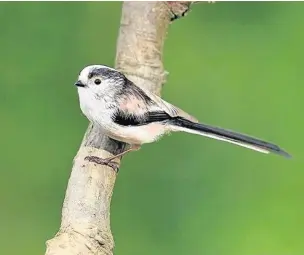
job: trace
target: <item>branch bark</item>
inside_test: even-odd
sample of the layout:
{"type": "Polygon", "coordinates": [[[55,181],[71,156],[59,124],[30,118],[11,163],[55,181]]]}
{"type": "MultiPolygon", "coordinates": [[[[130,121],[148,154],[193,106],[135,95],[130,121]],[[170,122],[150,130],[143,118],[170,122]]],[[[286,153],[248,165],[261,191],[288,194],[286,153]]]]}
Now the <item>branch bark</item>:
{"type": "MultiPolygon", "coordinates": [[[[105,158],[121,152],[126,145],[113,140],[103,135],[98,127],[90,124],[86,132],[79,150],[75,158],[65,197],[62,213],[61,227],[55,237],[47,242],[46,255],[81,255],[88,254],[109,255],[113,254],[114,242],[110,227],[110,204],[117,173],[108,166],[102,166],[83,160],[87,156],[94,156],[105,158]]],[[[182,16],[189,10],[190,2],[123,2],[121,24],[117,44],[116,69],[126,74],[127,77],[140,87],[144,87],[159,95],[166,76],[162,61],[163,46],[168,27],[171,21],[182,16]]],[[[115,162],[120,163],[118,158],[115,162]]]]}

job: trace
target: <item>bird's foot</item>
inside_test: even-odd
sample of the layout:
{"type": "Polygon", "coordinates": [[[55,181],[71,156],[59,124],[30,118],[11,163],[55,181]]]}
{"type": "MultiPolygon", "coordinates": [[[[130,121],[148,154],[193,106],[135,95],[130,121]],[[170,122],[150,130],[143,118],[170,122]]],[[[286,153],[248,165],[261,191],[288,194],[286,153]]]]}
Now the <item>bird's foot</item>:
{"type": "Polygon", "coordinates": [[[117,173],[118,173],[119,169],[119,163],[111,161],[117,157],[113,157],[105,158],[105,159],[95,156],[87,156],[86,155],[85,160],[89,160],[87,161],[102,165],[106,165],[110,167],[117,173]]]}
{"type": "Polygon", "coordinates": [[[119,163],[115,162],[113,162],[114,159],[122,156],[132,151],[138,150],[140,149],[140,145],[131,145],[131,147],[123,152],[108,158],[105,158],[105,159],[95,156],[87,156],[84,158],[90,162],[91,162],[102,165],[106,165],[112,168],[117,174],[119,170],[119,163]]]}

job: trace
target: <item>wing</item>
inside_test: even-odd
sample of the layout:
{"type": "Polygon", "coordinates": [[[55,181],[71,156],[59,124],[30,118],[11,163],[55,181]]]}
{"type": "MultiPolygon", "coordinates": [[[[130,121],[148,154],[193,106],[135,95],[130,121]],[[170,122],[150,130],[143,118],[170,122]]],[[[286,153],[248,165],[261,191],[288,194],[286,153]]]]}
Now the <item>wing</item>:
{"type": "Polygon", "coordinates": [[[143,90],[155,103],[172,117],[182,117],[193,122],[198,123],[198,120],[194,117],[184,111],[173,105],[165,101],[156,95],[146,90],[145,91],[143,90]]]}
{"type": "Polygon", "coordinates": [[[147,112],[144,114],[130,114],[123,111],[119,109],[117,109],[114,113],[112,118],[115,123],[120,125],[123,126],[138,126],[147,125],[151,123],[159,122],[163,122],[164,123],[172,118],[172,117],[165,112],[163,111],[159,111],[147,112]]]}
{"type": "Polygon", "coordinates": [[[173,105],[165,101],[158,96],[154,94],[143,88],[140,88],[126,78],[126,83],[122,93],[117,96],[118,100],[118,104],[121,110],[127,114],[131,115],[134,113],[138,115],[142,115],[147,112],[162,112],[166,113],[170,117],[182,117],[193,122],[199,122],[192,116],[173,105]]]}

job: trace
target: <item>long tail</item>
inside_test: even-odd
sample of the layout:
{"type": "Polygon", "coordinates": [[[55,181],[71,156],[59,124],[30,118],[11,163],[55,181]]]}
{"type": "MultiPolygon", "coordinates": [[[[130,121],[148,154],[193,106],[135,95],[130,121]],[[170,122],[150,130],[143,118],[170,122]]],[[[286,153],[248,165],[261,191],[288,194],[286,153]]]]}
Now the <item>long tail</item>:
{"type": "Polygon", "coordinates": [[[190,133],[197,134],[215,139],[224,141],[244,147],[264,153],[270,153],[270,152],[287,157],[291,157],[289,154],[276,145],[268,142],[264,141],[242,134],[216,127],[214,127],[204,124],[199,123],[195,123],[181,117],[176,117],[170,120],[170,124],[176,127],[176,130],[184,131],[190,133]]]}

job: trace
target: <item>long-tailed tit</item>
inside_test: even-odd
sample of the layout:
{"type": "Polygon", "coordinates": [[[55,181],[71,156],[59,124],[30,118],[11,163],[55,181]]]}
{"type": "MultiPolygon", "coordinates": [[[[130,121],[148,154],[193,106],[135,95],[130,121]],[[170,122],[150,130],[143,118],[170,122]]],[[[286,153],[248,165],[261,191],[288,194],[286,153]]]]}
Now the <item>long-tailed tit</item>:
{"type": "Polygon", "coordinates": [[[140,88],[125,77],[125,75],[118,71],[109,67],[101,65],[92,65],[84,68],[80,73],[78,80],[75,84],[78,88],[79,97],[81,110],[90,121],[98,125],[106,135],[114,139],[131,145],[130,149],[123,152],[110,158],[104,159],[99,159],[95,157],[90,157],[89,160],[99,163],[108,163],[113,159],[122,155],[130,151],[139,149],[142,144],[154,142],[167,133],[171,132],[182,131],[212,138],[228,142],[254,150],[265,153],[270,152],[288,157],[291,156],[276,145],[246,135],[200,123],[193,117],[143,88],[140,88]]]}

